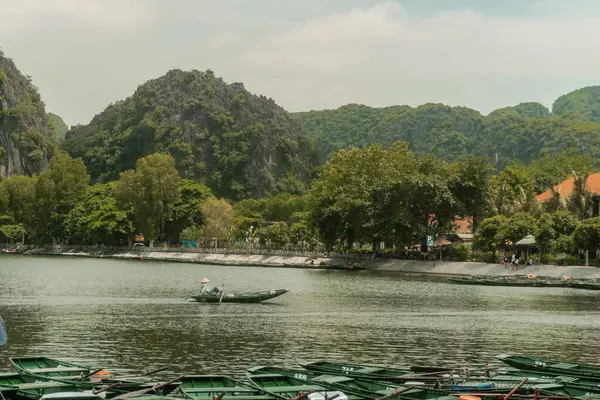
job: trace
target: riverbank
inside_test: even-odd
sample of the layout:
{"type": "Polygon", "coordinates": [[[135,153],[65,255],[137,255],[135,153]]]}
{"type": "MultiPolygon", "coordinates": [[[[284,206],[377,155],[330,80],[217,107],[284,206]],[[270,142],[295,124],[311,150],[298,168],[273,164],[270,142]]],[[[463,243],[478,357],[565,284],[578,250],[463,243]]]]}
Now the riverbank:
{"type": "MultiPolygon", "coordinates": [[[[28,250],[25,254],[32,255],[105,258],[191,263],[219,265],[275,267],[319,269],[342,269],[349,263],[365,270],[405,273],[410,274],[459,276],[478,275],[491,275],[498,276],[515,274],[510,268],[500,264],[492,264],[477,262],[439,262],[394,259],[388,260],[377,259],[373,260],[312,256],[253,254],[209,253],[197,252],[155,251],[137,251],[113,249],[95,249],[71,247],[53,247],[28,250]]],[[[566,275],[575,278],[600,278],[600,268],[579,266],[522,266],[515,273],[519,274],[533,274],[539,276],[548,276],[557,277],[566,275]]]]}

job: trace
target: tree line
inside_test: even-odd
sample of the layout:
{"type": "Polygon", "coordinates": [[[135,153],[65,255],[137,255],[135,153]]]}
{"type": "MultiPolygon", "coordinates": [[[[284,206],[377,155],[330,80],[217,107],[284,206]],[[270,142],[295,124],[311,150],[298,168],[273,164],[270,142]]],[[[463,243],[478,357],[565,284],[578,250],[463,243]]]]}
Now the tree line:
{"type": "Polygon", "coordinates": [[[348,251],[358,248],[369,248],[376,252],[392,248],[399,253],[407,246],[422,243],[425,236],[454,232],[456,218],[469,218],[473,224],[475,249],[492,255],[529,234],[535,235],[542,253],[548,258],[563,254],[573,258],[579,249],[595,250],[600,240],[600,220],[592,217],[592,196],[585,184],[588,174],[594,170],[595,159],[570,152],[538,159],[527,165],[515,161],[501,171],[495,171],[490,161],[484,157],[464,156],[451,163],[436,157],[410,151],[406,142],[396,142],[388,150],[377,145],[336,152],[324,165],[305,195],[281,193],[274,196],[233,202],[215,196],[206,185],[180,177],[172,155],[157,153],[138,159],[134,168],[121,173],[119,180],[91,185],[90,177],[82,160],[72,158],[65,152],[57,153],[43,172],[34,177],[18,176],[0,182],[0,239],[42,244],[59,243],[79,244],[130,245],[140,233],[151,246],[157,241],[174,244],[186,241],[228,247],[243,244],[254,244],[276,248],[300,247],[308,250],[320,247],[331,250],[348,251]],[[575,189],[570,197],[562,199],[557,192],[545,203],[537,202],[536,195],[565,179],[575,174],[575,189]]]}

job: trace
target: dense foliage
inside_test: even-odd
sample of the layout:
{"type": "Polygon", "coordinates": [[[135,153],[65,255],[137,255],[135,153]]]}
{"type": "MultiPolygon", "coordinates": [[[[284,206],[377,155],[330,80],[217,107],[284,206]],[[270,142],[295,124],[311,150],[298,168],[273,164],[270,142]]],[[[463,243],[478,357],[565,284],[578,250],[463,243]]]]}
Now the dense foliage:
{"type": "Polygon", "coordinates": [[[89,125],[73,127],[67,134],[63,147],[74,157],[82,157],[93,180],[99,183],[117,179],[120,172],[134,168],[136,160],[156,152],[170,153],[175,161],[175,166],[182,177],[205,183],[217,195],[236,200],[252,197],[262,197],[281,192],[303,193],[315,161],[311,142],[285,110],[266,97],[253,95],[245,90],[242,84],[236,83],[229,85],[209,72],[172,70],[165,75],[140,86],[131,97],[111,105],[93,119],[89,125]]]}
{"type": "Polygon", "coordinates": [[[407,142],[411,151],[431,155],[450,161],[464,155],[488,156],[499,171],[515,159],[525,163],[571,149],[576,153],[591,156],[595,161],[600,159],[600,99],[599,88],[590,87],[573,92],[560,98],[554,103],[554,115],[544,106],[538,103],[525,103],[496,110],[485,116],[474,110],[463,107],[452,107],[441,104],[427,104],[414,108],[407,106],[397,106],[377,108],[354,104],[344,106],[337,109],[296,113],[292,115],[318,144],[321,160],[326,160],[334,151],[377,144],[386,147],[397,141],[407,142]]]}

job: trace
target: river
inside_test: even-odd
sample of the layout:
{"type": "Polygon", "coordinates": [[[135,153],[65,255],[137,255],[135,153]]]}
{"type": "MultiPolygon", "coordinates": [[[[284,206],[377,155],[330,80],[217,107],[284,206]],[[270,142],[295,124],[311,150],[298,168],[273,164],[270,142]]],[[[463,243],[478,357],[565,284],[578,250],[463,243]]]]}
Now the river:
{"type": "Polygon", "coordinates": [[[428,278],[384,273],[222,266],[98,259],[0,255],[0,314],[7,326],[9,344],[0,348],[0,367],[9,368],[9,356],[44,355],[100,365],[134,370],[167,367],[173,372],[243,374],[245,368],[256,365],[275,364],[290,366],[318,359],[343,360],[354,362],[404,365],[417,364],[494,362],[494,355],[508,352],[584,362],[600,362],[600,292],[555,288],[525,288],[460,286],[447,283],[441,278],[428,278]],[[185,301],[186,296],[197,292],[200,278],[205,276],[215,284],[225,283],[227,289],[246,291],[286,288],[292,290],[288,294],[264,304],[202,304],[185,301]]]}

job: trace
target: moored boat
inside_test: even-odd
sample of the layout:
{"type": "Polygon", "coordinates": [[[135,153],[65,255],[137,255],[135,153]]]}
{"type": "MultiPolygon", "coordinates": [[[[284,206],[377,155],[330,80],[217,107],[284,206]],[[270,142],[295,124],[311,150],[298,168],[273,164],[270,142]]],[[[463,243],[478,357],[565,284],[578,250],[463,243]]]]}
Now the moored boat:
{"type": "Polygon", "coordinates": [[[18,372],[22,374],[41,377],[54,377],[66,380],[80,379],[84,376],[89,375],[93,372],[90,366],[81,365],[46,357],[37,356],[33,357],[18,357],[9,359],[14,369],[18,372]]]}
{"type": "Polygon", "coordinates": [[[277,289],[277,290],[254,292],[225,292],[222,297],[220,294],[214,295],[210,294],[190,296],[190,298],[197,302],[208,303],[257,303],[278,297],[290,291],[286,289],[277,289]]]}
{"type": "Polygon", "coordinates": [[[351,395],[347,395],[343,392],[329,389],[325,386],[310,382],[279,374],[253,374],[248,376],[248,380],[254,385],[276,396],[281,396],[288,399],[294,399],[303,393],[312,392],[308,397],[309,399],[324,398],[329,398],[336,396],[337,400],[361,400],[366,399],[361,396],[351,395]]]}
{"type": "Polygon", "coordinates": [[[543,372],[544,374],[573,376],[591,378],[600,380],[600,366],[587,364],[581,364],[568,362],[554,361],[525,356],[504,354],[495,357],[506,364],[519,369],[527,371],[543,372]]]}
{"type": "Polygon", "coordinates": [[[210,399],[223,397],[226,399],[234,396],[236,400],[266,400],[285,399],[285,397],[271,393],[265,391],[248,383],[233,379],[225,376],[215,375],[190,375],[180,379],[179,389],[182,395],[189,399],[193,400],[210,399]]]}

